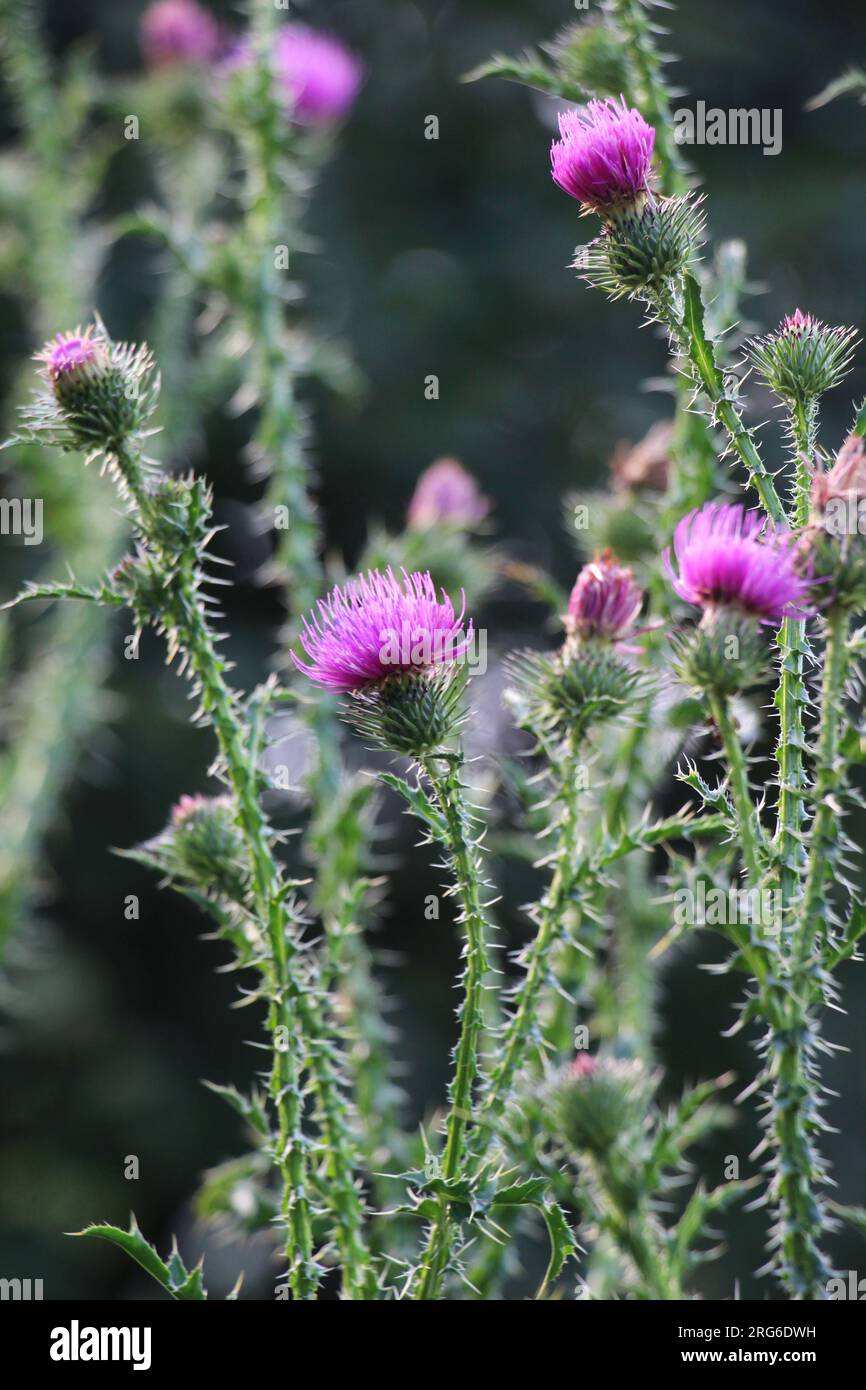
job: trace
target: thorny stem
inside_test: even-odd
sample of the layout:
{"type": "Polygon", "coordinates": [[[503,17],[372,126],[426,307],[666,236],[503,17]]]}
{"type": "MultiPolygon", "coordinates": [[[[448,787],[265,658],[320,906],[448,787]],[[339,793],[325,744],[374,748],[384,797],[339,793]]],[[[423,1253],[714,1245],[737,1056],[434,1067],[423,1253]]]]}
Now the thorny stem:
{"type": "MultiPolygon", "coordinates": [[[[780,725],[776,756],[779,776],[776,838],[783,920],[799,895],[805,858],[802,835],[805,788],[803,757],[805,744],[804,711],[807,701],[804,672],[810,649],[804,619],[788,618],[783,622],[778,638],[780,657],[780,679],[777,697],[780,725]]],[[[793,503],[794,526],[803,526],[808,518],[809,496],[809,473],[805,462],[812,454],[816,443],[817,403],[796,402],[791,411],[790,428],[795,455],[795,477],[793,503]]]]}
{"type": "Polygon", "coordinates": [[[816,926],[820,922],[824,886],[829,867],[829,854],[838,830],[839,807],[833,796],[839,781],[837,765],[843,709],[843,695],[848,663],[847,641],[848,615],[843,605],[833,605],[826,614],[827,625],[822,690],[821,724],[818,742],[816,776],[812,797],[816,807],[812,826],[799,929],[799,959],[804,962],[810,957],[819,936],[816,926]]]}
{"type": "Polygon", "coordinates": [[[526,1060],[538,1027],[538,1005],[540,996],[551,969],[551,952],[560,934],[576,876],[578,813],[577,769],[579,753],[579,737],[572,731],[561,763],[560,798],[562,809],[558,829],[558,841],[553,875],[540,906],[537,932],[529,948],[524,978],[519,987],[514,1008],[505,1025],[498,1060],[493,1069],[480,1114],[485,1126],[485,1139],[490,1140],[496,1122],[504,1112],[517,1075],[526,1060]]]}
{"type": "Polygon", "coordinates": [[[661,183],[660,190],[664,196],[674,196],[686,193],[688,186],[686,170],[674,138],[669,99],[662,75],[662,64],[654,44],[653,27],[640,0],[610,0],[610,8],[624,40],[624,46],[631,77],[629,97],[656,132],[654,150],[661,183]]]}
{"type": "Polygon", "coordinates": [[[785,512],[773,480],[758,451],[751,433],[744,424],[735,401],[727,392],[723,373],[716,363],[713,350],[708,338],[699,343],[691,332],[684,316],[682,300],[674,294],[672,286],[670,292],[658,294],[651,303],[660,320],[668,329],[672,343],[681,357],[696,390],[706,398],[712,407],[713,417],[726,431],[731,447],[744,465],[768,515],[775,523],[785,522],[785,512]]]}
{"type": "MultiPolygon", "coordinates": [[[[484,979],[487,971],[486,946],[487,923],[481,900],[481,881],[478,854],[472,838],[460,777],[461,755],[430,755],[420,762],[443,815],[448,841],[448,850],[461,910],[461,920],[465,933],[464,997],[460,1012],[460,1032],[455,1055],[455,1065],[441,1175],[446,1183],[461,1178],[465,1168],[467,1127],[472,1118],[473,1092],[479,1072],[479,1045],[484,1023],[483,1000],[484,979]],[[436,765],[440,760],[446,763],[444,772],[436,765]]],[[[447,1197],[442,1197],[428,1236],[427,1245],[416,1277],[414,1297],[419,1300],[437,1299],[453,1246],[455,1231],[447,1197]]]]}
{"type": "Polygon", "coordinates": [[[213,723],[228,780],[236,798],[239,824],[249,853],[256,913],[266,931],[270,948],[271,997],[268,1023],[274,1039],[270,1091],[278,1122],[275,1159],[283,1180],[282,1214],[286,1223],[290,1287],[297,1298],[314,1298],[320,1272],[313,1257],[312,1212],[303,1124],[302,1076],[305,1046],[320,1108],[344,1274],[345,1293],[350,1297],[363,1297],[370,1283],[362,1231],[363,1210],[355,1184],[350,1142],[342,1112],[343,1103],[319,1009],[302,967],[299,946],[292,935],[286,888],[271,847],[270,832],[258,795],[258,771],[249,757],[234,695],[223,676],[224,664],[218,656],[199,587],[196,552],[190,548],[176,566],[173,557],[165,555],[153,530],[154,514],[138,455],[128,444],[117,448],[117,463],[132,496],[142,535],[165,566],[174,568],[173,582],[166,586],[162,619],[169,634],[169,651],[182,651],[199,683],[202,708],[213,723]]]}
{"type": "Polygon", "coordinates": [[[738,825],[742,858],[748,885],[756,888],[761,876],[760,852],[761,832],[756,809],[751,794],[745,755],[730,710],[729,703],[725,697],[711,691],[708,695],[711,711],[721,737],[727,763],[731,793],[738,825]]]}
{"type": "Polygon", "coordinates": [[[284,284],[277,257],[298,217],[287,181],[302,176],[288,161],[285,113],[274,92],[270,66],[276,10],[271,0],[255,5],[254,20],[257,60],[264,80],[256,115],[238,131],[246,152],[247,175],[245,230],[255,269],[248,286],[247,325],[255,349],[260,411],[257,439],[270,479],[265,505],[271,514],[277,506],[285,507],[289,524],[277,528],[278,546],[275,567],[292,585],[292,610],[296,614],[310,610],[322,591],[322,569],[319,556],[320,536],[316,508],[309,492],[310,478],[304,452],[304,427],[295,397],[293,371],[286,340],[284,284]]]}

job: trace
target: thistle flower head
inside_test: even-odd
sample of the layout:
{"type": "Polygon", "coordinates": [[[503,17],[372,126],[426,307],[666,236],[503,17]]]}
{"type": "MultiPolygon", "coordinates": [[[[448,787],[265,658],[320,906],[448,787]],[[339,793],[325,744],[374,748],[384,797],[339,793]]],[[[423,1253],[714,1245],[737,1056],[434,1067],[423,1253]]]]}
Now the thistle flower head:
{"type": "Polygon", "coordinates": [[[172,809],[167,830],[146,847],[159,858],[163,867],[174,876],[194,883],[206,892],[216,892],[236,902],[244,902],[249,884],[243,838],[237,824],[237,811],[231,796],[210,797],[202,794],[184,794],[172,809]]]}
{"type": "Polygon", "coordinates": [[[843,443],[832,466],[827,472],[814,474],[812,485],[812,499],[813,511],[823,513],[831,499],[847,500],[852,498],[856,501],[866,496],[866,440],[861,436],[852,433],[843,443]]]}
{"type": "Polygon", "coordinates": [[[358,58],[335,37],[298,24],[289,24],[280,29],[275,48],[275,66],[278,82],[291,101],[293,114],[298,121],[310,124],[327,123],[342,119],[352,106],[362,81],[363,67],[358,58]]]}
{"type": "Polygon", "coordinates": [[[777,625],[786,617],[805,617],[809,611],[807,602],[808,580],[798,572],[794,537],[784,528],[772,526],[769,521],[737,504],[715,502],[690,512],[678,523],[674,535],[673,550],[677,569],[672,563],[670,547],[664,552],[664,565],[676,593],[687,602],[701,607],[708,618],[718,610],[729,609],[762,622],[777,625]]]}
{"type": "Polygon", "coordinates": [[[816,584],[823,586],[822,599],[833,604],[842,604],[852,609],[861,608],[866,600],[866,550],[861,539],[866,532],[866,440],[853,433],[844,441],[831,468],[825,472],[816,472],[812,481],[810,524],[803,531],[802,546],[808,557],[816,584]]]}
{"type": "Polygon", "coordinates": [[[546,1093],[547,1125],[574,1152],[602,1156],[612,1147],[626,1140],[642,1127],[652,1090],[652,1079],[641,1061],[579,1053],[575,1059],[555,1074],[548,1085],[546,1093]]]}
{"type": "Polygon", "coordinates": [[[308,661],[303,661],[293,654],[295,666],[321,687],[341,692],[358,692],[396,675],[422,672],[457,661],[467,650],[473,637],[471,620],[464,631],[465,599],[458,614],[444,590],[439,598],[430,574],[402,572],[402,583],[389,567],[384,573],[375,570],[334,588],[317,606],[317,612],[303,622],[300,640],[308,661]]]}
{"type": "Polygon", "coordinates": [[[549,654],[527,651],[515,653],[508,661],[508,671],[514,683],[507,696],[519,724],[537,735],[559,737],[570,733],[580,737],[590,728],[627,715],[639,699],[647,693],[645,676],[624,661],[610,641],[580,643],[568,638],[560,652],[549,654]]]}
{"type": "Polygon", "coordinates": [[[185,63],[205,65],[216,57],[220,39],[218,26],[210,14],[193,0],[156,0],[143,14],[140,25],[140,43],[147,64],[151,67],[164,67],[185,63]]]}
{"type": "Polygon", "coordinates": [[[610,469],[614,488],[618,491],[643,490],[662,492],[666,489],[670,470],[673,427],[670,421],[659,421],[652,425],[643,439],[633,446],[618,446],[610,465],[610,469]]]}
{"type": "Polygon", "coordinates": [[[627,107],[625,99],[591,100],[586,107],[561,113],[559,117],[560,140],[553,142],[551,149],[552,177],[560,188],[585,206],[605,218],[615,215],[618,210],[639,203],[649,190],[649,179],[655,136],[655,132],[636,109],[627,107]]]}
{"type": "Polygon", "coordinates": [[[620,565],[610,550],[606,550],[582,569],[572,590],[564,622],[568,636],[580,639],[595,638],[611,642],[619,642],[631,636],[643,604],[644,593],[635,581],[631,567],[620,565]]]}
{"type": "Polygon", "coordinates": [[[82,376],[89,370],[98,370],[107,365],[107,354],[103,345],[93,338],[94,329],[92,325],[83,331],[79,328],[73,333],[58,333],[54,342],[48,343],[36,358],[44,364],[44,374],[50,382],[55,383],[63,377],[82,376]]]}
{"type": "Polygon", "coordinates": [[[407,521],[410,529],[425,530],[442,523],[464,529],[472,529],[485,519],[490,509],[490,502],[480,491],[474,478],[457,459],[443,458],[434,462],[421,474],[408,508],[407,521]]]}
{"type": "Polygon", "coordinates": [[[153,373],[153,360],[147,348],[112,342],[100,320],[83,330],[59,334],[35,355],[48,388],[21,412],[26,428],[23,436],[69,449],[113,449],[120,440],[140,430],[155,407],[159,384],[153,373]]]}
{"type": "MultiPolygon", "coordinates": [[[[353,104],[363,79],[364,70],[361,62],[342,42],[333,36],[300,24],[291,23],[282,26],[277,36],[273,53],[273,69],[277,89],[293,119],[302,124],[312,126],[326,125],[344,118],[353,104]]],[[[248,70],[254,61],[252,46],[247,39],[241,39],[223,61],[220,69],[225,73],[248,70]]]]}
{"type": "Polygon", "coordinates": [[[551,42],[541,45],[552,57],[559,73],[573,86],[601,95],[621,93],[629,79],[627,54],[623,44],[605,19],[597,17],[566,25],[551,42]]]}
{"type": "Polygon", "coordinates": [[[839,383],[849,370],[857,336],[853,329],[842,327],[828,327],[819,320],[798,308],[784,319],[775,333],[751,341],[748,349],[751,360],[758,374],[771,389],[784,400],[804,402],[815,399],[839,383]]]}
{"type": "Polygon", "coordinates": [[[704,216],[702,200],[689,195],[679,197],[645,198],[637,204],[625,204],[605,222],[601,235],[587,247],[580,247],[573,266],[585,272],[586,281],[616,299],[622,297],[646,297],[647,293],[662,290],[669,280],[689,268],[704,237],[704,216]]]}

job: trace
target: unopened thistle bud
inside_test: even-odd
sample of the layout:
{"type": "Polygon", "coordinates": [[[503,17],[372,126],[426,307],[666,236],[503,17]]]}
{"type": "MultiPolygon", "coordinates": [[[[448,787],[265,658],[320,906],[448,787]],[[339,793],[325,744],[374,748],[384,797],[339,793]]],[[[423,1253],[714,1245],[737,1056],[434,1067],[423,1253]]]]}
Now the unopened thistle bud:
{"type": "Polygon", "coordinates": [[[171,822],[163,838],[170,844],[171,869],[177,876],[196,884],[203,889],[240,903],[246,902],[249,877],[246,868],[245,844],[239,830],[235,807],[230,796],[182,796],[171,813],[171,822]]]}
{"type": "Polygon", "coordinates": [[[566,1148],[576,1154],[587,1153],[600,1158],[615,1146],[626,1146],[643,1125],[652,1091],[652,1082],[643,1062],[604,1056],[595,1057],[582,1053],[570,1064],[559,1071],[549,1083],[545,1094],[547,1126],[566,1148]]]}
{"type": "Polygon", "coordinates": [[[407,521],[409,528],[415,530],[427,530],[439,524],[467,530],[476,528],[490,512],[490,502],[481,492],[474,478],[456,458],[441,458],[424,471],[419,479],[408,508],[407,521]]]}
{"type": "Polygon", "coordinates": [[[300,641],[308,661],[291,654],[296,667],[321,687],[350,695],[347,715],[361,733],[397,753],[417,758],[443,746],[456,732],[461,721],[461,697],[466,677],[461,665],[474,636],[471,621],[465,626],[465,603],[458,613],[445,593],[438,595],[430,575],[403,572],[402,584],[391,571],[373,571],[336,588],[318,604],[317,612],[304,620],[300,641]]]}
{"type": "Polygon", "coordinates": [[[606,21],[600,18],[587,20],[566,26],[553,41],[542,46],[554,60],[558,73],[571,84],[586,91],[592,91],[601,96],[612,96],[623,91],[629,81],[628,60],[625,46],[606,21]]]}
{"type": "Polygon", "coordinates": [[[759,376],[783,400],[802,403],[813,401],[842,381],[849,369],[857,336],[854,330],[843,327],[829,327],[813,317],[798,310],[784,319],[775,333],[753,340],[749,345],[749,356],[759,376]]]}
{"type": "Polygon", "coordinates": [[[568,610],[563,619],[568,636],[583,641],[594,638],[612,642],[622,642],[632,636],[644,601],[644,592],[635,581],[631,567],[620,565],[610,550],[606,550],[581,570],[570,596],[568,610]]]}
{"type": "Polygon", "coordinates": [[[611,298],[649,296],[659,293],[671,279],[678,276],[689,267],[704,237],[704,221],[701,200],[690,195],[674,198],[657,198],[650,193],[639,205],[622,210],[617,217],[605,223],[600,236],[586,248],[579,248],[573,267],[584,272],[587,282],[607,293],[611,298]]]}

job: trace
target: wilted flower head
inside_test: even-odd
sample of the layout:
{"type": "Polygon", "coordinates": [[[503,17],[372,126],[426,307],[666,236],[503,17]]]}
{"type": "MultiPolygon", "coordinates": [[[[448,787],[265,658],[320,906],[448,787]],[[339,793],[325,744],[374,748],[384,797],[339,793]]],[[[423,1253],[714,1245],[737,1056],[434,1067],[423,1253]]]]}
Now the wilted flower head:
{"type": "Polygon", "coordinates": [[[850,435],[841,446],[831,469],[824,473],[815,473],[812,484],[812,503],[815,510],[822,513],[831,499],[850,500],[858,501],[866,495],[866,440],[858,435],[850,435]]]}
{"type": "Polygon", "coordinates": [[[553,142],[551,149],[552,178],[565,192],[602,216],[610,215],[619,208],[636,204],[648,191],[655,132],[636,109],[627,107],[625,99],[591,100],[586,107],[561,113],[559,117],[560,140],[553,142]]]}
{"type": "Polygon", "coordinates": [[[305,663],[292,653],[295,665],[318,685],[335,691],[358,692],[396,675],[421,672],[457,661],[467,650],[473,637],[471,620],[464,631],[465,599],[458,614],[444,590],[438,598],[431,574],[402,572],[402,583],[389,567],[383,574],[376,569],[333,589],[317,606],[317,612],[304,621],[300,641],[309,660],[305,663]]]}
{"type": "Polygon", "coordinates": [[[445,523],[464,528],[471,528],[483,521],[490,511],[490,502],[480,491],[474,478],[457,459],[443,458],[434,462],[421,474],[408,508],[407,520],[410,528],[418,530],[428,529],[440,523],[445,523]]]}
{"type": "Polygon", "coordinates": [[[670,467],[670,455],[673,427],[670,421],[660,421],[653,424],[642,440],[633,446],[622,445],[617,448],[610,465],[614,487],[618,490],[644,489],[663,492],[667,486],[670,467]]]}
{"type": "Polygon", "coordinates": [[[708,616],[720,609],[731,609],[765,623],[778,624],[787,617],[805,617],[809,610],[806,601],[808,582],[798,571],[794,537],[784,528],[772,526],[766,518],[746,511],[742,505],[716,502],[690,512],[678,523],[674,535],[673,551],[677,568],[672,565],[670,547],[664,552],[664,565],[676,593],[687,602],[700,606],[708,616]]]}
{"type": "Polygon", "coordinates": [[[839,383],[849,370],[856,334],[851,328],[829,327],[808,313],[803,313],[799,308],[783,319],[777,332],[753,340],[749,345],[749,354],[757,372],[770,388],[785,400],[809,400],[819,396],[839,383]]]}
{"type": "Polygon", "coordinates": [[[644,595],[642,589],[635,581],[631,567],[620,565],[610,550],[606,550],[581,570],[570,596],[568,610],[564,620],[568,634],[582,639],[598,638],[612,642],[619,642],[631,636],[642,607],[644,595]]]}
{"type": "Polygon", "coordinates": [[[184,63],[207,64],[215,58],[220,40],[218,27],[211,15],[193,0],[156,0],[143,14],[140,25],[140,42],[145,59],[150,67],[167,66],[184,63]]]}

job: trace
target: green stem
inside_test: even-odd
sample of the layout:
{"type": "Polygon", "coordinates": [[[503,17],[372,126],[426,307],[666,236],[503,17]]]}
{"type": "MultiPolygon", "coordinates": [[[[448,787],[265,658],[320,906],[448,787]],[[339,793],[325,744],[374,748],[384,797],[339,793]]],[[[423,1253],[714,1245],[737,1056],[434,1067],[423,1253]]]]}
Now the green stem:
{"type": "MultiPolygon", "coordinates": [[[[484,1025],[483,992],[487,968],[486,949],[487,922],[481,902],[481,881],[478,854],[473,841],[460,778],[461,755],[433,755],[422,760],[422,769],[430,782],[444,819],[453,875],[462,910],[461,919],[465,934],[464,997],[460,1012],[460,1032],[455,1053],[455,1073],[451,1090],[441,1177],[450,1183],[465,1175],[467,1129],[472,1119],[473,1093],[479,1073],[479,1044],[484,1025]],[[441,773],[436,764],[440,758],[447,768],[441,773]]],[[[415,1299],[426,1300],[438,1298],[457,1232],[447,1197],[442,1197],[431,1227],[415,1285],[415,1299]]]]}
{"type": "Polygon", "coordinates": [[[344,1106],[315,992],[306,976],[300,946],[293,936],[281,871],[272,850],[271,833],[259,798],[259,771],[250,759],[235,696],[224,678],[225,664],[218,655],[199,589],[196,554],[193,547],[178,560],[164,552],[154,528],[155,515],[138,454],[127,445],[118,450],[117,461],[135,503],[142,535],[169,575],[162,618],[174,646],[186,655],[200,687],[201,708],[213,723],[229,784],[236,798],[239,823],[249,854],[256,912],[267,933],[270,949],[271,1002],[268,1022],[273,1036],[271,1095],[278,1121],[275,1160],[283,1179],[282,1213],[286,1223],[290,1285],[296,1298],[314,1298],[320,1272],[313,1257],[312,1210],[303,1123],[304,1107],[302,1076],[306,1060],[320,1106],[323,1132],[328,1151],[327,1167],[343,1264],[344,1289],[349,1297],[363,1297],[370,1283],[362,1231],[363,1210],[355,1184],[351,1140],[343,1113],[344,1106]]]}
{"type": "MultiPolygon", "coordinates": [[[[776,755],[779,781],[776,839],[783,921],[799,896],[805,859],[802,835],[804,814],[805,778],[803,755],[805,744],[804,712],[808,703],[804,674],[810,648],[804,620],[790,617],[783,622],[778,637],[780,657],[780,681],[776,699],[780,723],[776,755]]],[[[795,478],[793,500],[793,522],[798,528],[808,520],[810,477],[806,461],[811,456],[816,445],[817,402],[795,402],[791,409],[790,428],[795,456],[795,478]]]]}
{"type": "Polygon", "coordinates": [[[821,934],[815,928],[822,917],[825,880],[830,868],[830,854],[838,834],[839,809],[833,798],[839,782],[838,762],[844,688],[848,665],[847,637],[848,613],[841,605],[833,605],[826,614],[826,637],[822,688],[821,721],[817,750],[815,782],[812,797],[816,807],[812,823],[800,921],[798,959],[808,961],[821,934]]]}
{"type": "Polygon", "coordinates": [[[734,723],[727,698],[714,692],[707,692],[710,708],[721,737],[728,768],[730,788],[738,825],[742,859],[748,885],[755,888],[760,881],[761,875],[760,847],[762,835],[757,813],[750,790],[746,760],[734,723]]]}
{"type": "Polygon", "coordinates": [[[641,0],[611,0],[611,9],[624,41],[624,48],[631,77],[629,97],[655,131],[655,161],[660,179],[660,192],[665,196],[677,196],[688,190],[687,171],[675,140],[668,92],[662,74],[662,63],[656,50],[651,22],[641,0]]]}
{"type": "Polygon", "coordinates": [[[497,1121],[504,1112],[520,1069],[525,1064],[538,1028],[538,1004],[545,982],[550,978],[552,952],[563,931],[563,921],[577,875],[578,798],[577,771],[579,752],[579,737],[572,732],[562,759],[559,792],[562,809],[558,830],[557,850],[552,878],[540,906],[537,931],[529,950],[524,977],[517,994],[515,1006],[506,1023],[497,1061],[493,1068],[480,1115],[485,1125],[484,1141],[489,1143],[497,1121]]]}
{"type": "Polygon", "coordinates": [[[724,376],[716,361],[715,349],[703,329],[704,307],[698,283],[688,274],[684,281],[684,299],[672,293],[660,294],[653,299],[653,307],[662,323],[667,327],[673,344],[688,370],[697,391],[711,405],[713,418],[726,430],[730,445],[746,468],[750,479],[769,517],[777,523],[785,523],[785,512],[774,483],[755,444],[752,434],[743,423],[738,406],[727,391],[724,376]]]}

